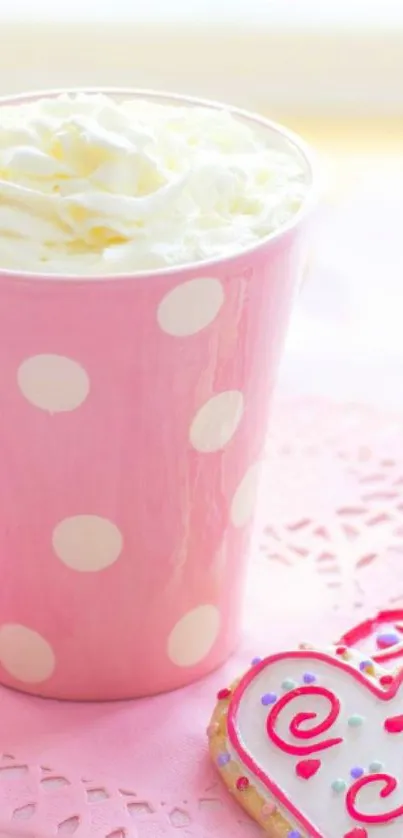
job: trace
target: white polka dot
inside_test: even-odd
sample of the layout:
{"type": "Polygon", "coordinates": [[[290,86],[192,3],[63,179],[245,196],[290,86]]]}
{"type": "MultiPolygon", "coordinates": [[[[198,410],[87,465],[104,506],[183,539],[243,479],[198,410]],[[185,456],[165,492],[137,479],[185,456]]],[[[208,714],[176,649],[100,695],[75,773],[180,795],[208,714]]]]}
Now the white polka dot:
{"type": "Polygon", "coordinates": [[[178,666],[185,667],[192,666],[203,660],[210,652],[217,638],[220,627],[220,615],[218,610],[215,606],[207,604],[199,606],[185,614],[175,625],[169,636],[167,649],[170,660],[178,666]]]}
{"type": "Polygon", "coordinates": [[[198,411],[191,424],[189,436],[191,444],[198,452],[208,453],[220,450],[229,442],[235,433],[242,417],[244,405],[243,393],[236,390],[229,390],[214,396],[205,403],[198,411]]]}
{"type": "Polygon", "coordinates": [[[216,317],[224,301],[224,293],[220,282],[213,278],[196,278],[183,283],[167,293],[160,303],[157,314],[158,322],[162,330],[172,336],[183,337],[195,334],[210,324],[216,317]]]}
{"type": "Polygon", "coordinates": [[[55,666],[55,655],[49,643],[39,633],[20,624],[6,624],[0,627],[0,660],[4,669],[15,678],[24,683],[40,683],[48,679],[53,673],[55,666]]]}
{"type": "Polygon", "coordinates": [[[261,462],[257,462],[248,469],[240,483],[234,495],[231,506],[231,521],[235,527],[243,527],[252,519],[255,509],[255,504],[261,469],[261,462]]]}
{"type": "Polygon", "coordinates": [[[74,360],[60,355],[50,354],[43,354],[29,357],[19,367],[17,375],[18,385],[22,393],[28,401],[36,407],[54,413],[74,410],[84,402],[89,392],[90,386],[88,375],[82,366],[74,360]]]}
{"type": "Polygon", "coordinates": [[[84,572],[94,572],[99,571],[113,564],[118,558],[122,549],[123,539],[120,531],[116,525],[107,519],[94,515],[79,515],[62,520],[54,529],[52,541],[55,552],[62,562],[74,570],[84,572]]]}

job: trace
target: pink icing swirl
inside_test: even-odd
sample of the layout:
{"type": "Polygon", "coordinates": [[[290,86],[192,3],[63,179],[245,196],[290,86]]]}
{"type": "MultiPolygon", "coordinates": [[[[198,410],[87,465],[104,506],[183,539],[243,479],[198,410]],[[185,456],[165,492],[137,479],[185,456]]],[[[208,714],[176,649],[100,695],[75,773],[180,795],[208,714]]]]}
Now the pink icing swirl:
{"type": "Polygon", "coordinates": [[[300,756],[304,756],[330,748],[342,742],[342,738],[329,738],[319,742],[307,744],[291,744],[284,740],[275,729],[280,715],[284,708],[297,698],[304,696],[324,697],[329,703],[329,710],[325,718],[306,728],[306,722],[318,719],[318,713],[310,711],[297,713],[292,719],[289,726],[289,732],[294,739],[301,740],[307,740],[315,738],[327,732],[333,725],[339,716],[340,708],[340,701],[332,691],[320,686],[311,685],[309,686],[302,686],[292,690],[280,698],[273,706],[267,718],[266,727],[269,738],[281,750],[289,754],[300,756]]]}
{"type": "Polygon", "coordinates": [[[395,791],[398,781],[391,775],[384,773],[377,773],[359,778],[350,788],[346,797],[346,807],[350,816],[359,822],[369,824],[383,824],[403,816],[403,805],[384,813],[376,814],[367,814],[359,810],[356,805],[356,800],[359,793],[364,787],[374,783],[381,783],[382,785],[378,795],[382,798],[386,798],[395,791]]]}

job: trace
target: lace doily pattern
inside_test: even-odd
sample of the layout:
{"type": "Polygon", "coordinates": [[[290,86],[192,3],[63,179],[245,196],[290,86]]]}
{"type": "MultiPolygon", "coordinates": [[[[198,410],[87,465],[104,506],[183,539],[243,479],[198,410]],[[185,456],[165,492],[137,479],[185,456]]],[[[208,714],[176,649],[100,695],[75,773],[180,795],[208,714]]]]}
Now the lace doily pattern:
{"type": "Polygon", "coordinates": [[[0,760],[0,838],[50,838],[54,836],[74,836],[78,838],[160,838],[167,835],[183,835],[201,838],[207,834],[218,834],[222,820],[222,812],[233,808],[231,834],[241,838],[247,828],[252,836],[256,828],[243,813],[226,798],[226,793],[219,781],[213,781],[200,789],[199,796],[181,799],[167,794],[160,800],[153,791],[144,797],[133,789],[117,785],[116,780],[109,779],[99,782],[81,777],[72,771],[56,771],[47,766],[27,764],[10,754],[3,754],[0,760]]]}
{"type": "Polygon", "coordinates": [[[277,408],[268,445],[268,465],[266,491],[263,501],[264,533],[261,543],[261,555],[275,566],[313,576],[323,583],[324,595],[331,595],[333,609],[347,611],[403,604],[403,578],[398,574],[403,554],[403,450],[401,443],[403,428],[403,417],[399,415],[385,415],[369,408],[352,405],[332,405],[323,401],[305,400],[296,405],[282,405],[277,408]]]}

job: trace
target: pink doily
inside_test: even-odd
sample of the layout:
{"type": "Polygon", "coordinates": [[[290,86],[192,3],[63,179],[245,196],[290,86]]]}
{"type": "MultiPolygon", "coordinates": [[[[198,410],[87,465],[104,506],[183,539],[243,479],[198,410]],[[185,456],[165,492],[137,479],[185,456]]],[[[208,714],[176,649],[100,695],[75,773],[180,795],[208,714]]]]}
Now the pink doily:
{"type": "Polygon", "coordinates": [[[208,760],[205,733],[217,690],[245,668],[252,657],[305,640],[324,644],[379,607],[403,605],[403,510],[403,416],[384,414],[371,409],[306,400],[276,406],[268,446],[267,480],[261,506],[257,542],[254,547],[248,583],[244,643],[236,656],[219,673],[182,691],[135,702],[95,705],[74,705],[40,700],[2,689],[0,693],[1,744],[0,779],[0,838],[18,833],[33,836],[74,835],[78,838],[172,838],[181,834],[187,838],[247,838],[260,832],[231,800],[208,760]]]}

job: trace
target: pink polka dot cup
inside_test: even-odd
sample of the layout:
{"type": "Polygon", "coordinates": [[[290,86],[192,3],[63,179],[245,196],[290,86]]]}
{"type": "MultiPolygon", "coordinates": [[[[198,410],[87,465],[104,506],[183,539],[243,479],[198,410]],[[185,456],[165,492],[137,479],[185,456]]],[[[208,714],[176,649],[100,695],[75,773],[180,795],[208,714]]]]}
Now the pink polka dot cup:
{"type": "MultiPolygon", "coordinates": [[[[1,467],[0,480],[0,681],[8,686],[45,696],[68,699],[118,699],[151,694],[188,684],[221,664],[238,644],[246,560],[268,417],[268,405],[303,256],[311,198],[286,227],[257,246],[231,258],[130,276],[82,278],[0,272],[1,467]]],[[[293,146],[312,174],[303,143],[271,123],[238,112],[270,134],[278,147],[293,146]]]]}

